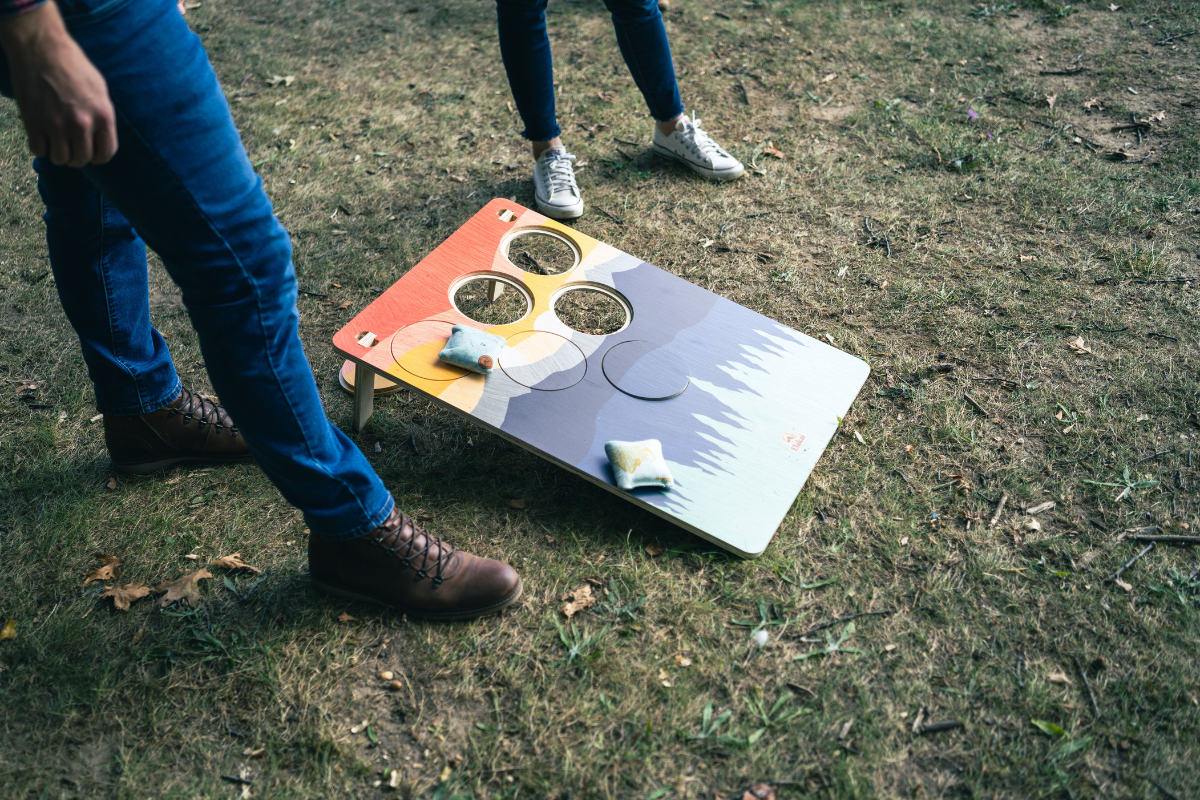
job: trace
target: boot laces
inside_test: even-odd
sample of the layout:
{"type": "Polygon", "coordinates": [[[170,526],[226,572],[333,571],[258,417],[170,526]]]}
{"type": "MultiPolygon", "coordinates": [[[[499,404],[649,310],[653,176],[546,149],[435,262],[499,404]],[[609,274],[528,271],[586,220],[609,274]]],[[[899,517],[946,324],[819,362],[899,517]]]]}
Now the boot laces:
{"type": "Polygon", "coordinates": [[[413,519],[397,509],[399,524],[394,530],[384,528],[373,541],[390,555],[398,559],[403,569],[413,568],[416,572],[414,583],[430,577],[432,581],[432,588],[436,589],[445,581],[457,574],[457,563],[454,558],[458,548],[445,542],[439,537],[432,536],[425,528],[418,526],[413,519]],[[390,546],[385,541],[390,537],[394,537],[390,546]],[[419,546],[418,539],[424,539],[424,546],[419,546]],[[410,533],[405,536],[406,528],[410,533]]]}
{"type": "Polygon", "coordinates": [[[692,118],[681,134],[684,141],[699,155],[707,159],[711,162],[714,156],[729,158],[729,154],[714,141],[701,126],[702,121],[698,118],[692,118]]]}
{"type": "Polygon", "coordinates": [[[552,196],[559,193],[568,191],[578,195],[578,188],[571,162],[577,157],[568,153],[555,151],[546,153],[540,158],[548,192],[552,196]]]}
{"type": "Polygon", "coordinates": [[[182,414],[184,426],[195,419],[199,428],[203,429],[207,425],[212,423],[218,434],[226,428],[230,430],[232,436],[236,438],[240,434],[237,426],[233,425],[226,409],[221,405],[184,387],[182,391],[182,399],[178,404],[168,409],[168,416],[173,417],[182,414]]]}

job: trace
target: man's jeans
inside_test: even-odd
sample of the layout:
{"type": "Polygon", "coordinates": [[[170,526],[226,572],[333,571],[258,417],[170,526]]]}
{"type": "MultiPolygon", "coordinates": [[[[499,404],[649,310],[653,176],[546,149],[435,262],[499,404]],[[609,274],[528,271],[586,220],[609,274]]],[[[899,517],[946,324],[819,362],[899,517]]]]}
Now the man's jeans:
{"type": "MultiPolygon", "coordinates": [[[[145,244],[156,251],[179,288],[199,339],[211,383],[265,472],[289,502],[302,510],[313,533],[328,539],[352,539],[382,524],[394,501],[359,449],[327,420],[298,334],[297,287],[289,240],[247,158],[223,94],[198,37],[190,31],[172,0],[65,0],[59,3],[72,35],[105,78],[117,113],[119,150],[109,164],[75,169],[35,160],[39,190],[44,201],[50,260],[62,305],[81,342],[100,412],[132,416],[163,408],[181,389],[166,343],[150,323],[145,244]]],[[[0,89],[12,95],[6,60],[0,50],[0,89]]]]}
{"type": "MultiPolygon", "coordinates": [[[[562,134],[556,119],[553,67],[545,16],[547,0],[497,0],[499,39],[502,58],[516,106],[526,126],[523,136],[532,141],[546,141],[562,134]]],[[[604,0],[612,16],[621,53],[654,118],[660,121],[671,120],[684,112],[673,66],[669,42],[656,0],[604,0]]]]}

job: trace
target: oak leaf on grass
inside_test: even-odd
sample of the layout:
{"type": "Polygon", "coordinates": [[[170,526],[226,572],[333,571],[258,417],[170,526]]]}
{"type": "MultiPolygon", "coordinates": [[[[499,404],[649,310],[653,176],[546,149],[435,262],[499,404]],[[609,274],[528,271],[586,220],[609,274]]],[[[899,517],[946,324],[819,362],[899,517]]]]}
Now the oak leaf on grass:
{"type": "Polygon", "coordinates": [[[197,607],[202,596],[199,585],[199,580],[210,579],[214,577],[205,567],[201,569],[188,573],[172,581],[166,581],[154,587],[152,591],[166,593],[158,600],[158,606],[162,608],[179,601],[185,601],[191,607],[197,607]]]}
{"type": "Polygon", "coordinates": [[[597,602],[597,598],[593,594],[592,585],[585,583],[563,598],[566,602],[562,610],[565,616],[569,618],[581,611],[592,606],[597,602]]]}
{"type": "Polygon", "coordinates": [[[8,639],[14,639],[16,636],[16,621],[10,619],[2,629],[0,629],[0,641],[8,639]]]}
{"type": "Polygon", "coordinates": [[[128,611],[131,603],[148,595],[152,590],[140,582],[119,586],[106,586],[100,597],[112,597],[114,607],[119,610],[128,611]]]}
{"type": "Polygon", "coordinates": [[[213,561],[209,566],[215,566],[233,570],[246,570],[256,574],[261,574],[262,570],[247,563],[242,560],[239,553],[233,553],[233,554],[221,557],[213,561]]]}
{"type": "Polygon", "coordinates": [[[763,150],[763,154],[771,156],[781,160],[785,158],[784,153],[774,146],[773,141],[769,141],[763,150]]]}
{"type": "Polygon", "coordinates": [[[119,577],[120,573],[119,567],[123,563],[121,559],[115,556],[97,553],[95,557],[103,562],[102,566],[88,574],[85,578],[85,586],[94,581],[108,581],[119,577]]]}

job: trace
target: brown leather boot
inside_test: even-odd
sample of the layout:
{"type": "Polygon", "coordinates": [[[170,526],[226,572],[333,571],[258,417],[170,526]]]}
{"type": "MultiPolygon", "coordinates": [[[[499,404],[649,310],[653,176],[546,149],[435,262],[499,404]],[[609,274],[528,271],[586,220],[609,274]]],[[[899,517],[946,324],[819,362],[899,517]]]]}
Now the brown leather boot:
{"type": "Polygon", "coordinates": [[[123,474],[147,474],[181,463],[239,463],[253,461],[253,457],[238,430],[223,407],[184,388],[179,396],[166,407],[150,413],[137,416],[104,416],[105,441],[115,470],[123,474]]]}
{"type": "Polygon", "coordinates": [[[522,593],[522,583],[516,571],[508,564],[466,553],[430,534],[397,509],[393,510],[383,525],[366,535],[349,541],[331,542],[309,534],[309,569],[315,589],[331,595],[388,606],[414,617],[444,621],[469,619],[499,612],[517,601],[522,593]]]}

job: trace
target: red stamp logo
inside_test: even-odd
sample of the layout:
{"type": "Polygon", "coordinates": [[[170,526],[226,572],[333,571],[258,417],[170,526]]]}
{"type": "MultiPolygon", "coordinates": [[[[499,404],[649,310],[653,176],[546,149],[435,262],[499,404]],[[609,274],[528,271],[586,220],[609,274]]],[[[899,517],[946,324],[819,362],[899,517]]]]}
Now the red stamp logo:
{"type": "Polygon", "coordinates": [[[804,435],[789,432],[783,434],[781,438],[792,452],[798,452],[801,448],[806,438],[804,435]]]}

